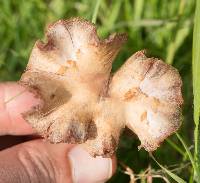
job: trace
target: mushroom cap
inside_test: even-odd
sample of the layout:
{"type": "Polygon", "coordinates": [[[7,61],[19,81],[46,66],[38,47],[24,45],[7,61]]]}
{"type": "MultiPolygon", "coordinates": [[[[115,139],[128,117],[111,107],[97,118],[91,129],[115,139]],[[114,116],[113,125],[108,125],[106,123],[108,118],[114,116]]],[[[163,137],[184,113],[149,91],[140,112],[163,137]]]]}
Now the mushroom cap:
{"type": "Polygon", "coordinates": [[[170,65],[167,64],[162,61],[155,58],[147,58],[144,53],[144,51],[139,51],[129,58],[121,68],[114,75],[111,82],[110,87],[109,94],[111,97],[118,98],[125,102],[126,106],[125,108],[126,118],[126,125],[137,134],[141,142],[141,147],[144,147],[146,150],[151,151],[155,150],[161,142],[178,129],[181,124],[181,106],[183,102],[182,95],[181,91],[182,83],[180,76],[177,70],[170,65]]]}

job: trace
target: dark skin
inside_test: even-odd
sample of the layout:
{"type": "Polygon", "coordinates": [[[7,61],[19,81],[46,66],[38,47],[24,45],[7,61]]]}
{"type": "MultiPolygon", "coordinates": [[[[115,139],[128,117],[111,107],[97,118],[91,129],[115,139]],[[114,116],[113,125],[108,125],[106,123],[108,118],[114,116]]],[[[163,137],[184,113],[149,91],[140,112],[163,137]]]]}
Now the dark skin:
{"type": "Polygon", "coordinates": [[[35,136],[36,132],[25,122],[20,114],[28,110],[32,107],[43,101],[41,101],[33,96],[30,92],[26,91],[23,87],[15,83],[0,83],[0,149],[2,149],[0,152],[0,183],[37,183],[39,182],[44,183],[48,182],[56,183],[87,182],[104,182],[109,179],[115,171],[116,167],[116,158],[93,158],[79,146],[61,143],[62,144],[51,144],[35,136]],[[12,138],[4,135],[13,135],[17,137],[12,138]],[[92,169],[96,170],[91,174],[92,169]],[[8,148],[7,146],[12,146],[8,148]]]}

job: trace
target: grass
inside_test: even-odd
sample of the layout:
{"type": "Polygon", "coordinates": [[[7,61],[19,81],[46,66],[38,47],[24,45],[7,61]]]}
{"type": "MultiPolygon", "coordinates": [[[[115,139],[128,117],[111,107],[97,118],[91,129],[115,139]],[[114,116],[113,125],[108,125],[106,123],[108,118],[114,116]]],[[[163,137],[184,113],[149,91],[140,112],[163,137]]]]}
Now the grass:
{"type": "Polygon", "coordinates": [[[199,53],[200,47],[200,42],[197,40],[200,40],[200,0],[197,0],[196,6],[196,10],[194,23],[193,42],[193,85],[194,103],[194,116],[195,128],[194,132],[195,142],[195,151],[194,155],[196,164],[196,168],[195,172],[198,180],[199,179],[200,181],[200,134],[199,125],[200,107],[200,78],[199,80],[200,72],[200,51],[199,53]]]}
{"type": "Polygon", "coordinates": [[[92,23],[94,23],[95,25],[96,21],[98,12],[101,1],[102,0],[97,0],[93,14],[92,19],[92,23]]]}
{"type": "Polygon", "coordinates": [[[200,0],[115,0],[74,0],[69,1],[65,0],[0,0],[0,20],[1,24],[0,31],[0,81],[19,80],[20,76],[25,68],[31,49],[34,43],[37,39],[43,39],[43,32],[47,24],[58,19],[79,16],[87,19],[97,24],[98,28],[98,32],[101,37],[105,37],[111,32],[126,32],[129,38],[116,60],[113,67],[113,71],[116,71],[131,54],[138,50],[147,49],[149,56],[161,58],[178,69],[182,77],[183,81],[184,107],[183,108],[183,124],[178,134],[171,137],[154,153],[153,160],[145,150],[138,151],[137,148],[139,141],[127,130],[123,134],[117,154],[120,163],[118,167],[117,172],[110,182],[128,182],[135,178],[139,182],[143,183],[153,177],[154,182],[182,182],[180,181],[193,182],[199,182],[200,164],[200,143],[199,124],[200,102],[200,0]]]}

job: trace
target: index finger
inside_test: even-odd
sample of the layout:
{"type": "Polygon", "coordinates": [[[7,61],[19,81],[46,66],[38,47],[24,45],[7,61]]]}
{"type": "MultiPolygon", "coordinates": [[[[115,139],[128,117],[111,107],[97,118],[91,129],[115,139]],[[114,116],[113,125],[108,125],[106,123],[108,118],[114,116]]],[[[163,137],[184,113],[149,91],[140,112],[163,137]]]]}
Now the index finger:
{"type": "Polygon", "coordinates": [[[0,135],[26,135],[35,133],[35,132],[28,123],[26,123],[24,119],[22,117],[21,113],[25,112],[32,108],[32,107],[37,105],[41,103],[40,99],[35,97],[33,93],[32,93],[22,86],[16,83],[10,83],[12,82],[8,83],[0,83],[0,135]]]}

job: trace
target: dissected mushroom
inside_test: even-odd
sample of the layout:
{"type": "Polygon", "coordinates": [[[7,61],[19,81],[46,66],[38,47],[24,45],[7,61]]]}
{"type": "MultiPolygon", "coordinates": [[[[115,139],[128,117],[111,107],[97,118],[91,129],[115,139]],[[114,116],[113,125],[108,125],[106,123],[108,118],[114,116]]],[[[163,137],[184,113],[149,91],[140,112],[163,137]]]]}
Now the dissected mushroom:
{"type": "Polygon", "coordinates": [[[95,26],[88,21],[77,18],[66,20],[61,20],[49,26],[46,33],[47,43],[37,41],[34,46],[25,72],[21,78],[20,83],[34,90],[43,100],[43,105],[38,106],[23,114],[25,120],[35,128],[39,134],[53,143],[58,143],[62,142],[71,143],[80,143],[94,156],[100,155],[105,156],[111,156],[115,151],[117,147],[121,131],[126,126],[132,130],[139,138],[142,146],[148,151],[152,151],[156,149],[162,141],[178,129],[181,123],[181,106],[183,101],[181,91],[182,81],[176,69],[160,60],[153,58],[147,58],[143,51],[139,51],[129,58],[123,66],[112,76],[110,75],[112,63],[124,42],[126,41],[126,35],[122,34],[113,34],[107,39],[101,41],[97,35],[95,26]]]}

